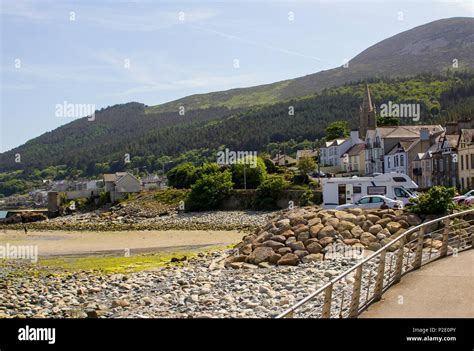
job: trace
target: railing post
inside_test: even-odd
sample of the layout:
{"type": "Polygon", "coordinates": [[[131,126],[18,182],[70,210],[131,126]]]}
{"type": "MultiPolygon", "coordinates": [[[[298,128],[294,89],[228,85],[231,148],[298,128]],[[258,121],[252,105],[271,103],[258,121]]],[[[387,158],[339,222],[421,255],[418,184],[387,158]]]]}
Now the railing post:
{"type": "Polygon", "coordinates": [[[330,318],[331,314],[332,293],[333,288],[333,284],[330,284],[325,290],[324,304],[323,305],[321,318],[330,318]]]}
{"type": "Polygon", "coordinates": [[[422,262],[423,246],[424,238],[424,234],[425,228],[421,227],[418,233],[417,243],[415,251],[415,260],[413,266],[414,269],[417,269],[421,267],[422,262]]]}
{"type": "Polygon", "coordinates": [[[449,232],[449,228],[450,220],[451,219],[447,218],[444,220],[444,224],[445,226],[443,232],[442,244],[440,252],[440,257],[444,257],[447,256],[448,246],[449,232]]]}
{"type": "Polygon", "coordinates": [[[400,240],[399,241],[399,249],[397,253],[395,271],[394,279],[394,283],[398,283],[400,281],[401,277],[402,270],[403,264],[403,260],[404,248],[406,240],[406,236],[402,236],[400,240]]]}
{"type": "Polygon", "coordinates": [[[354,279],[354,283],[352,296],[350,308],[349,313],[349,318],[356,318],[358,315],[359,306],[360,294],[362,275],[362,270],[363,264],[361,264],[356,270],[354,279]]]}
{"type": "Polygon", "coordinates": [[[386,250],[385,250],[381,252],[380,257],[377,274],[375,283],[374,294],[374,301],[376,301],[380,300],[382,295],[384,278],[385,270],[385,264],[386,250]]]}

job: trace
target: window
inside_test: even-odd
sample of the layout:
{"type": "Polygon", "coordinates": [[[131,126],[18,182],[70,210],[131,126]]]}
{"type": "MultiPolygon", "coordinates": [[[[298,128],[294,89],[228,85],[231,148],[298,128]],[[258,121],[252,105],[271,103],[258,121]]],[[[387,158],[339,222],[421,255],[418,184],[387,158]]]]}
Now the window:
{"type": "Polygon", "coordinates": [[[400,166],[403,167],[404,167],[404,155],[400,155],[400,166]]]}
{"type": "Polygon", "coordinates": [[[370,198],[368,197],[366,197],[361,199],[357,202],[360,204],[368,204],[370,202],[370,198]]]}
{"type": "Polygon", "coordinates": [[[356,194],[360,194],[361,192],[361,187],[359,186],[354,186],[353,189],[353,193],[356,194]]]}
{"type": "Polygon", "coordinates": [[[464,159],[461,155],[461,159],[460,157],[461,161],[461,170],[464,170],[464,159]]]}
{"type": "Polygon", "coordinates": [[[385,201],[381,198],[379,197],[373,197],[371,202],[374,203],[381,203],[385,201]]]}
{"type": "Polygon", "coordinates": [[[471,161],[470,165],[471,163],[471,169],[474,169],[474,154],[471,154],[470,157],[471,161]]]}
{"type": "Polygon", "coordinates": [[[466,169],[469,169],[469,159],[467,154],[465,155],[466,163],[466,169]]]}
{"type": "Polygon", "coordinates": [[[384,186],[369,186],[371,187],[367,187],[367,194],[370,195],[384,195],[386,192],[386,187],[384,186]]]}
{"type": "Polygon", "coordinates": [[[396,182],[404,182],[407,180],[403,177],[393,177],[393,180],[396,182]]]}
{"type": "Polygon", "coordinates": [[[391,168],[391,161],[390,163],[391,158],[389,155],[387,158],[387,168],[391,168]]]}
{"type": "Polygon", "coordinates": [[[399,188],[395,188],[394,191],[396,197],[407,198],[409,197],[409,194],[403,189],[399,188]]]}
{"type": "Polygon", "coordinates": [[[394,157],[394,167],[398,167],[399,161],[398,163],[399,160],[398,155],[394,157]]]}

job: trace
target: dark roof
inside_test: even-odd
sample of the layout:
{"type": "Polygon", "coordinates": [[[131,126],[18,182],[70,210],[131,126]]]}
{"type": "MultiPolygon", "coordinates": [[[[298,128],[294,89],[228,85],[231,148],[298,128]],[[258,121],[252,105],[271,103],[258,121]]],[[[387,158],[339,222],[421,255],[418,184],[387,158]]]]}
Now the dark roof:
{"type": "Polygon", "coordinates": [[[358,155],[365,150],[365,145],[364,143],[360,143],[352,146],[346,153],[350,156],[354,156],[358,155]]]}

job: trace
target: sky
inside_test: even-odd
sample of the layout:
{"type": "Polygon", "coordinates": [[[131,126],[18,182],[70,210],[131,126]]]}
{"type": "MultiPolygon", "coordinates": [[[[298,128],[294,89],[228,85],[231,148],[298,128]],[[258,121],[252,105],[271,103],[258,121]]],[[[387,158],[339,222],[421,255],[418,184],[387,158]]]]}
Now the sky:
{"type": "Polygon", "coordinates": [[[0,83],[0,152],[7,151],[31,139],[80,117],[79,112],[70,114],[58,112],[58,107],[67,104],[92,106],[98,109],[120,103],[135,101],[155,105],[190,95],[269,83],[314,73],[339,66],[373,44],[398,33],[441,18],[474,16],[474,0],[453,0],[433,1],[419,0],[391,1],[373,0],[369,1],[349,0],[291,1],[259,0],[216,1],[204,0],[187,1],[143,0],[0,0],[0,40],[1,44],[0,83]]]}

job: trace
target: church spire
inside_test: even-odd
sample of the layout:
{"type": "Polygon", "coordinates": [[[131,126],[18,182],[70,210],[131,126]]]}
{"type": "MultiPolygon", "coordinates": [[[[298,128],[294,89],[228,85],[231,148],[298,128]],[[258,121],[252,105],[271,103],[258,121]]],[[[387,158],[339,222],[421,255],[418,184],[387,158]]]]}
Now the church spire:
{"type": "Polygon", "coordinates": [[[371,100],[370,90],[366,81],[365,83],[365,87],[363,99],[362,103],[360,107],[360,137],[364,140],[368,130],[372,130],[377,127],[376,123],[375,108],[371,100]]]}
{"type": "Polygon", "coordinates": [[[368,85],[366,81],[365,84],[365,89],[364,93],[363,102],[361,108],[362,109],[366,112],[370,112],[374,109],[372,104],[369,86],[368,85]]]}

